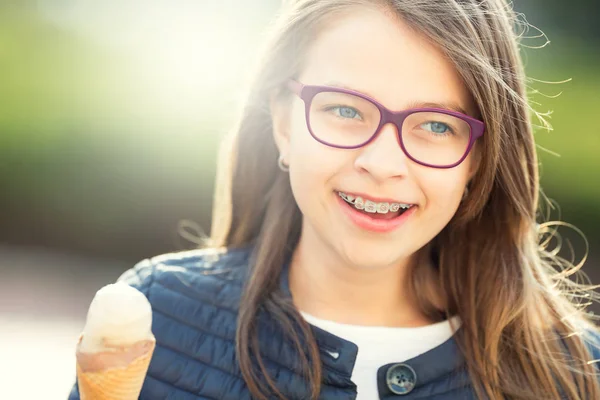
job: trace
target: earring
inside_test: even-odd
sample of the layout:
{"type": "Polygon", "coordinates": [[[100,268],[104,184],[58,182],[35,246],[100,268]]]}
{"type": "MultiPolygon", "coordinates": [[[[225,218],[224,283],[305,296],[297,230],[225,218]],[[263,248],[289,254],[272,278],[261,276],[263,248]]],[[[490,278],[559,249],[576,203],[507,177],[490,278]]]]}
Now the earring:
{"type": "Polygon", "coordinates": [[[279,158],[278,159],[278,167],[284,172],[288,172],[289,170],[289,166],[284,164],[284,159],[283,154],[280,154],[279,158]]]}

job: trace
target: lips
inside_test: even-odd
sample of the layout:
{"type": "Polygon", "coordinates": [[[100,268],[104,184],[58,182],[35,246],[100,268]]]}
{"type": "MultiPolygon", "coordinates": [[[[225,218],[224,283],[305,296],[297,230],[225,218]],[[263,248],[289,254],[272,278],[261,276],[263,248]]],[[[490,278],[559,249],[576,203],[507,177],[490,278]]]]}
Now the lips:
{"type": "Polygon", "coordinates": [[[377,233],[384,233],[393,231],[397,229],[415,213],[417,206],[412,206],[400,213],[399,212],[382,214],[365,212],[357,209],[336,193],[333,193],[337,199],[336,200],[339,205],[343,215],[347,218],[347,220],[360,229],[377,233]]]}

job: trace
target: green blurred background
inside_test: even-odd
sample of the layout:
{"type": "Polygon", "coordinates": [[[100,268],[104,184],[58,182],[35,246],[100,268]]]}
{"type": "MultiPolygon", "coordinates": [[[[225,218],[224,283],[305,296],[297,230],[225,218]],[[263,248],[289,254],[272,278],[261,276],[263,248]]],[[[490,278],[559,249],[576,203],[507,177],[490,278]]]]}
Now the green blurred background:
{"type": "MultiPolygon", "coordinates": [[[[242,1],[42,0],[0,1],[0,307],[0,376],[31,374],[30,362],[36,362],[44,382],[38,388],[45,398],[65,398],[74,377],[73,345],[94,292],[141,258],[196,246],[189,236],[209,231],[218,141],[231,127],[243,98],[243,88],[265,30],[280,6],[281,0],[242,1]],[[45,341],[33,340],[43,333],[45,341]]],[[[600,25],[595,21],[600,12],[599,2],[592,0],[515,0],[514,7],[545,33],[551,43],[539,49],[547,41],[532,27],[524,33],[522,53],[526,62],[532,104],[541,113],[551,112],[552,132],[536,128],[544,192],[560,206],[551,216],[572,223],[582,230],[590,243],[589,259],[584,268],[594,283],[600,283],[597,265],[600,261],[600,124],[596,122],[600,107],[600,25]]],[[[573,241],[576,261],[583,257],[583,240],[568,229],[562,233],[573,241]]],[[[18,377],[0,388],[0,398],[12,398],[21,382],[18,377]]],[[[18,398],[41,398],[30,384],[18,398]]]]}

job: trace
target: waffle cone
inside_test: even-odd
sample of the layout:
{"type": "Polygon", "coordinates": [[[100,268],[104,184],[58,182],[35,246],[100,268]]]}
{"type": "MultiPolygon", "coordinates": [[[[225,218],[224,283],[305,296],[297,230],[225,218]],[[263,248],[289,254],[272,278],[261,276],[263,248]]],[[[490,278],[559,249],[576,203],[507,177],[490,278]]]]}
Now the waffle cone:
{"type": "MultiPolygon", "coordinates": [[[[154,350],[156,340],[146,340],[136,344],[136,353],[126,354],[126,349],[116,366],[107,368],[97,362],[102,356],[77,353],[77,376],[80,400],[138,400],[154,350]],[[141,347],[144,352],[138,356],[141,347]]],[[[109,363],[114,365],[112,358],[109,363]]],[[[114,357],[111,353],[110,357],[114,357]]]]}

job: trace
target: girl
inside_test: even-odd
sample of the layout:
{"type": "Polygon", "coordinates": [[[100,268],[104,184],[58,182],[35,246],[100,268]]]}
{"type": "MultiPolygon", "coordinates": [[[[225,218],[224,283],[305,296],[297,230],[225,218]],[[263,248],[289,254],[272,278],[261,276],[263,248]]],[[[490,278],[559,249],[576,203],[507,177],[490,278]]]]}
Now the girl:
{"type": "MultiPolygon", "coordinates": [[[[143,261],[120,278],[145,293],[153,307],[153,331],[158,342],[141,395],[141,399],[475,399],[600,399],[596,368],[598,330],[576,300],[582,296],[597,298],[592,288],[572,283],[567,277],[580,268],[566,265],[539,243],[547,239],[548,224],[536,224],[539,191],[538,166],[528,104],[517,36],[513,29],[517,18],[504,0],[295,0],[281,15],[254,81],[219,178],[211,248],[161,256],[143,261]]],[[[79,398],[75,386],[71,398],[79,398]]]]}

